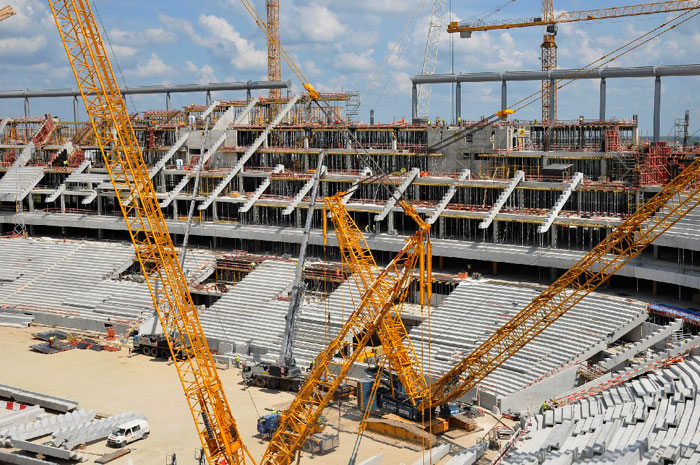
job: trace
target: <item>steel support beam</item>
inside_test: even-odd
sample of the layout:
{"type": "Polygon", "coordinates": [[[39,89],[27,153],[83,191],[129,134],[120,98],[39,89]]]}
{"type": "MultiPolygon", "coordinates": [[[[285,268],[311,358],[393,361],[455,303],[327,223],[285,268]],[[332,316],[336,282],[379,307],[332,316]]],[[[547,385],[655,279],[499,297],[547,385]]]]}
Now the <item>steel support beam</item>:
{"type": "Polygon", "coordinates": [[[455,88],[456,86],[455,95],[455,117],[457,121],[461,121],[461,105],[462,101],[461,92],[461,83],[457,82],[455,88]]]}
{"type": "Polygon", "coordinates": [[[507,105],[507,81],[503,79],[501,87],[501,110],[504,110],[508,108],[507,105]]]}
{"type": "Polygon", "coordinates": [[[604,68],[583,73],[575,69],[559,69],[547,71],[518,71],[467,73],[420,75],[412,76],[413,85],[467,82],[530,81],[570,79],[573,75],[578,79],[626,78],[662,77],[677,76],[700,76],[700,64],[688,64],[686,65],[672,65],[632,67],[604,68]]]}
{"type": "Polygon", "coordinates": [[[661,79],[658,75],[655,80],[654,97],[653,120],[653,142],[658,143],[660,139],[660,124],[661,90],[661,79]]]}
{"type": "MultiPolygon", "coordinates": [[[[263,81],[249,81],[245,82],[232,82],[201,84],[167,85],[161,85],[130,87],[126,86],[120,89],[123,95],[130,94],[163,94],[197,92],[206,92],[209,94],[215,91],[232,91],[282,89],[287,89],[292,84],[288,81],[273,82],[263,81]]],[[[24,98],[28,108],[28,98],[80,97],[82,93],[77,89],[48,89],[34,90],[28,89],[26,90],[20,90],[0,91],[0,99],[11,99],[24,98]]]]}
{"type": "Polygon", "coordinates": [[[78,98],[79,97],[75,96],[73,98],[73,111],[74,121],[79,121],[79,111],[78,98]]]}
{"type": "Polygon", "coordinates": [[[418,110],[418,93],[416,84],[413,84],[412,89],[412,119],[413,119],[417,118],[418,110]]]}
{"type": "Polygon", "coordinates": [[[606,78],[600,78],[600,95],[599,118],[600,121],[605,121],[606,115],[606,99],[607,95],[606,90],[606,78]]]}

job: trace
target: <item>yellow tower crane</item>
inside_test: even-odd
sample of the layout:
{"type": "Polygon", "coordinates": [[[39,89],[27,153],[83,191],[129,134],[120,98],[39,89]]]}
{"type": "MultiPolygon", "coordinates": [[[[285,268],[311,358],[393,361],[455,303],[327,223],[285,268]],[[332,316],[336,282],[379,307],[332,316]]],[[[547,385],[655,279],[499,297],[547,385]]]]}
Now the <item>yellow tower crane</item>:
{"type": "Polygon", "coordinates": [[[7,6],[0,9],[0,21],[7,19],[12,16],[16,15],[16,13],[10,5],[7,6]]]}
{"type": "MultiPolygon", "coordinates": [[[[700,8],[700,0],[667,1],[580,11],[563,12],[555,17],[553,0],[542,0],[542,16],[518,20],[478,21],[474,23],[467,23],[451,22],[446,30],[450,33],[459,33],[462,38],[469,38],[473,32],[540,26],[545,26],[545,33],[541,47],[541,68],[544,72],[556,69],[557,65],[557,46],[555,38],[558,24],[644,15],[692,10],[700,8]]],[[[557,105],[557,85],[547,80],[542,80],[542,123],[550,123],[556,121],[557,105]]]]}

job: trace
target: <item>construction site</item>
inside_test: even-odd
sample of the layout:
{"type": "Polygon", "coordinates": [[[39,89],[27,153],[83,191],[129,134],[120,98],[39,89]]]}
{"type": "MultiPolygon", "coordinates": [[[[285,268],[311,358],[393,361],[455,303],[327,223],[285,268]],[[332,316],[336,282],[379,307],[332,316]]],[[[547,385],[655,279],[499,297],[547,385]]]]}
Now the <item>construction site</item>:
{"type": "MultiPolygon", "coordinates": [[[[411,114],[384,124],[364,109],[360,91],[318,92],[280,40],[280,1],[240,1],[267,42],[267,79],[203,84],[121,85],[89,0],[48,1],[74,79],[74,88],[0,91],[0,463],[21,465],[116,464],[363,464],[700,464],[700,225],[700,152],[689,110],[679,109],[672,136],[662,134],[662,82],[697,84],[700,62],[626,67],[614,61],[700,14],[700,1],[668,1],[584,11],[555,11],[551,0],[531,5],[537,16],[514,21],[490,19],[513,0],[474,21],[446,22],[446,0],[433,1],[424,61],[412,77],[411,114]],[[543,29],[540,70],[435,73],[440,33],[471,41],[472,35],[521,28],[543,29]],[[602,58],[577,70],[557,67],[557,25],[659,14],[658,25],[633,41],[616,43],[602,58]],[[643,136],[639,114],[609,117],[607,84],[613,82],[647,81],[654,103],[642,116],[652,123],[649,137],[643,136]],[[567,120],[557,117],[558,96],[576,81],[596,82],[598,113],[567,120]],[[467,114],[472,84],[496,85],[500,102],[489,117],[467,114]],[[161,95],[164,107],[130,114],[125,102],[129,95],[161,95]],[[453,108],[432,109],[430,88],[453,87],[453,108]],[[51,115],[42,105],[57,99],[72,101],[73,119],[51,115]],[[523,81],[537,82],[537,93],[513,99],[511,87],[523,81]],[[200,103],[172,109],[172,94],[189,94],[200,103]],[[23,101],[24,115],[6,114],[2,102],[23,101]],[[541,118],[521,119],[519,111],[534,104],[541,118]]],[[[0,9],[0,30],[18,14],[11,6],[0,9]]]]}

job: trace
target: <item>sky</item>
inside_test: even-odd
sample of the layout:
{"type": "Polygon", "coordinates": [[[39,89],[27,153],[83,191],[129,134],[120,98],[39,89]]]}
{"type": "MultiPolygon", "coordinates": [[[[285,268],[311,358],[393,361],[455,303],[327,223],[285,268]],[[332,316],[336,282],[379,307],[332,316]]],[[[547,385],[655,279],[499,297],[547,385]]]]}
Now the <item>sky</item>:
{"type": "MultiPolygon", "coordinates": [[[[376,121],[387,122],[411,116],[411,76],[421,72],[432,2],[428,0],[281,0],[281,42],[309,80],[322,92],[357,91],[363,96],[359,119],[368,122],[370,109],[375,109],[376,121]]],[[[163,1],[121,0],[92,0],[99,22],[103,25],[120,83],[132,86],[258,80],[266,80],[266,39],[238,0],[163,1]]],[[[0,90],[76,87],[48,3],[40,0],[7,0],[19,14],[0,23],[0,90]]],[[[436,73],[459,72],[539,70],[539,48],[543,32],[541,26],[529,28],[476,33],[469,39],[441,33],[436,73]]],[[[582,67],[661,24],[678,13],[559,25],[558,39],[560,68],[582,67]]],[[[607,66],[635,66],[700,63],[700,15],[607,66]]],[[[608,80],[607,117],[629,118],[638,113],[642,134],[651,133],[654,79],[608,80]]],[[[700,127],[700,77],[664,78],[662,93],[662,136],[671,133],[674,119],[691,110],[691,132],[700,127]]],[[[508,4],[488,20],[541,16],[540,1],[447,1],[445,20],[475,20],[500,5],[508,4]]],[[[599,81],[582,79],[559,91],[559,119],[598,118],[599,81]]],[[[491,114],[500,107],[500,83],[463,84],[462,118],[472,119],[491,114]]],[[[72,120],[72,101],[68,99],[32,99],[31,114],[42,115],[47,112],[72,120]]],[[[450,85],[435,85],[432,93],[430,116],[452,117],[452,93],[450,85]]],[[[126,101],[131,112],[165,108],[164,96],[134,96],[126,101]]],[[[559,0],[554,3],[557,12],[609,6],[609,1],[559,0]]],[[[509,103],[537,91],[539,83],[509,83],[509,103]]],[[[0,100],[0,117],[23,115],[22,100],[0,100]]],[[[172,95],[172,106],[177,108],[191,103],[204,103],[204,94],[172,95]]],[[[518,119],[539,119],[540,107],[537,102],[517,113],[518,119]]],[[[215,93],[216,99],[244,99],[243,92],[215,93]]],[[[302,88],[285,64],[282,78],[291,80],[296,92],[302,88]]],[[[250,0],[264,17],[264,0],[250,0]]],[[[614,5],[634,4],[642,1],[615,0],[614,5]]]]}

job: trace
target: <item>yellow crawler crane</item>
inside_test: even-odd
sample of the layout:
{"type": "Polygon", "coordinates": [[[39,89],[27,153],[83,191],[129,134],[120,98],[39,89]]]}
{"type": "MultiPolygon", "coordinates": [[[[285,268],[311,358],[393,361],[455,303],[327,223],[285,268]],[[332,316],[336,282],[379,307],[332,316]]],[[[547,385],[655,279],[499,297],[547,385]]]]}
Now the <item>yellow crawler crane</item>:
{"type": "Polygon", "coordinates": [[[88,0],[48,0],[107,168],[128,230],[170,348],[179,347],[184,353],[185,357],[172,356],[209,463],[244,464],[249,453],[242,442],[202,329],[182,270],[155,193],[137,140],[88,0]]]}
{"type": "MultiPolygon", "coordinates": [[[[333,394],[360,356],[373,335],[394,308],[394,301],[400,307],[406,298],[416,267],[420,269],[421,283],[426,282],[426,251],[430,251],[429,234],[430,227],[416,215],[419,228],[385,269],[372,281],[357,308],[352,313],[342,328],[325,350],[318,355],[314,362],[312,371],[291,405],[282,415],[278,429],[267,448],[261,464],[288,464],[294,459],[295,455],[313,429],[323,410],[333,398],[333,394]],[[356,341],[350,354],[346,353],[346,342],[349,337],[356,341]]],[[[328,211],[335,226],[341,250],[349,248],[359,238],[352,236],[342,232],[358,228],[343,209],[337,210],[331,207],[328,211]]],[[[324,232],[326,229],[326,217],[324,213],[324,232]]],[[[332,198],[342,198],[342,193],[332,198]]],[[[329,198],[325,205],[329,208],[329,198]]],[[[422,295],[426,288],[421,288],[422,295]]]]}
{"type": "MultiPolygon", "coordinates": [[[[422,396],[429,393],[428,386],[419,360],[402,321],[398,309],[393,308],[382,321],[378,328],[377,333],[390,366],[395,371],[409,398],[416,406],[423,400],[422,396]]],[[[326,209],[331,212],[339,247],[343,261],[347,264],[360,295],[364,295],[379,274],[378,268],[364,236],[347,212],[343,203],[344,192],[340,192],[325,199],[326,209]]],[[[427,300],[430,301],[431,277],[431,258],[430,243],[428,243],[426,273],[420,273],[421,287],[427,287],[427,300]]],[[[410,204],[403,200],[399,202],[407,216],[411,217],[421,229],[430,227],[416,212],[410,204]]],[[[421,304],[425,303],[425,294],[421,292],[421,304]]],[[[377,301],[376,305],[384,304],[377,301]]]]}
{"type": "MultiPolygon", "coordinates": [[[[182,270],[154,191],[138,144],[88,0],[50,0],[49,3],[106,164],[134,247],[170,348],[179,347],[186,357],[173,357],[208,463],[213,464],[245,464],[247,459],[255,463],[242,441],[221,384],[182,270]]],[[[314,427],[323,410],[385,315],[393,308],[393,302],[404,300],[416,266],[424,270],[429,227],[424,224],[386,269],[379,275],[334,341],[316,360],[315,368],[292,405],[282,417],[279,430],[273,438],[263,458],[264,463],[289,464],[314,427]],[[360,339],[354,351],[346,356],[344,341],[350,336],[360,339]]]]}

